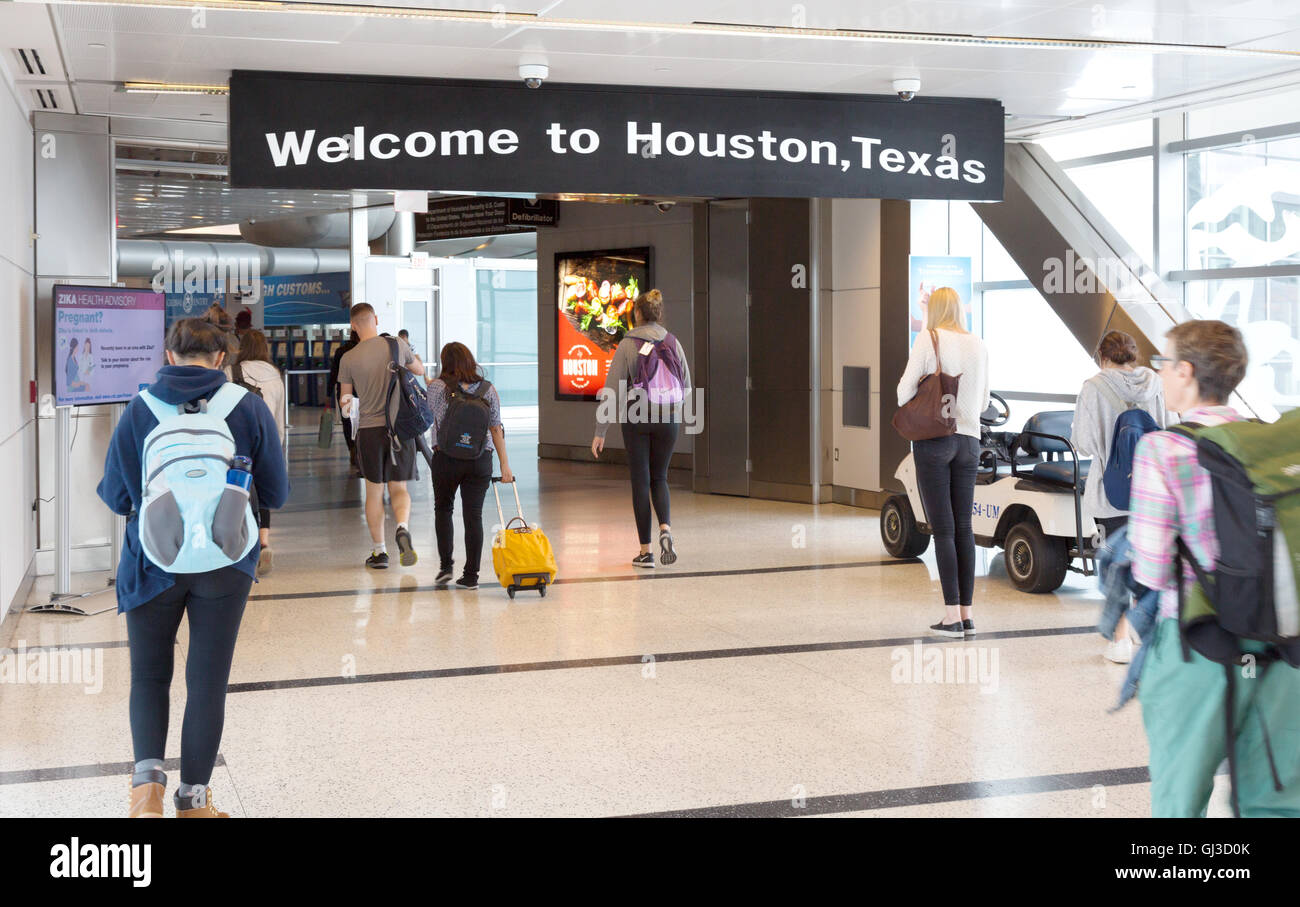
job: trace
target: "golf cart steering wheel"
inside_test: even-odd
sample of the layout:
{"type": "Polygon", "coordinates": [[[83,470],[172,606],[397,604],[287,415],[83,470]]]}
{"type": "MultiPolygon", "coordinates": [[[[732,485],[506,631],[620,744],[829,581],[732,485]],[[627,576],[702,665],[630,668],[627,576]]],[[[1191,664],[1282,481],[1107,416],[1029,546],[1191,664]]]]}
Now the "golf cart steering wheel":
{"type": "Polygon", "coordinates": [[[1009,407],[1005,399],[996,393],[990,391],[990,405],[980,416],[981,424],[991,427],[998,427],[1007,423],[1010,418],[1009,407]]]}

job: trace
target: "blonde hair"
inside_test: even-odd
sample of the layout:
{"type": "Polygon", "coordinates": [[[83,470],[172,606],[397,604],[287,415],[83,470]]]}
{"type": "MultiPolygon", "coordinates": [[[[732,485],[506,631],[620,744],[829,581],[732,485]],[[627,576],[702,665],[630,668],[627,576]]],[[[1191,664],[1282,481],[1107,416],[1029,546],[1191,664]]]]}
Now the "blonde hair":
{"type": "Polygon", "coordinates": [[[926,330],[945,329],[964,333],[968,333],[965,323],[965,315],[960,297],[955,290],[949,287],[941,287],[933,290],[928,300],[926,326],[926,330]]]}

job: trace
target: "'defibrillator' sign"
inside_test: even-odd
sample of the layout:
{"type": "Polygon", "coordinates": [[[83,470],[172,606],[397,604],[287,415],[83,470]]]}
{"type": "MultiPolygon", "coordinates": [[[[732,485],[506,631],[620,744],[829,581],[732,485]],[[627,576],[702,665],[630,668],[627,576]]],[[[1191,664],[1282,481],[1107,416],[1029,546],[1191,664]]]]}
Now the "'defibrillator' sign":
{"type": "Polygon", "coordinates": [[[236,71],[229,82],[230,183],[237,188],[322,189],[448,189],[491,192],[648,194],[666,196],[927,198],[998,201],[1003,195],[1003,107],[996,100],[919,98],[907,103],[892,97],[548,84],[531,90],[518,83],[427,80],[236,71]]]}

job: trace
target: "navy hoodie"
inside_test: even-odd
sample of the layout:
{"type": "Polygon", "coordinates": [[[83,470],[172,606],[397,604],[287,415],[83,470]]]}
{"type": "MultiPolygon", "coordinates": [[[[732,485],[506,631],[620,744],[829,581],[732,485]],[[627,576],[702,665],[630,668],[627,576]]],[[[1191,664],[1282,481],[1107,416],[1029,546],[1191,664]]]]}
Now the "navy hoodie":
{"type": "MultiPolygon", "coordinates": [[[[150,601],[175,584],[174,577],[147,559],[141,548],[136,517],[142,500],[141,452],[145,438],[159,422],[144,401],[137,397],[128,404],[111,440],[98,493],[113,512],[129,516],[116,582],[119,613],[150,601]]],[[[284,505],[290,492],[287,469],[274,416],[261,398],[250,392],[238,403],[226,420],[239,454],[253,459],[253,476],[260,507],[275,509],[284,505]]],[[[148,390],[163,403],[179,405],[209,398],[227,379],[222,371],[196,366],[164,366],[159,372],[156,381],[148,390]]],[[[235,566],[253,578],[261,546],[256,543],[248,555],[235,566]]]]}

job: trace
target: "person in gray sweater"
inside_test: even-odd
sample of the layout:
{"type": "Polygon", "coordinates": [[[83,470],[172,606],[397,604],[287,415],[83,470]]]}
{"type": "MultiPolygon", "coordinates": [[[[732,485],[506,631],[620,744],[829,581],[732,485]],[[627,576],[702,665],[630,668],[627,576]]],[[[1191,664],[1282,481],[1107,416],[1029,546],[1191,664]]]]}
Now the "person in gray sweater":
{"type": "MultiPolygon", "coordinates": [[[[620,423],[630,471],[634,511],[640,543],[640,553],[632,562],[636,567],[655,568],[655,557],[650,551],[651,533],[651,503],[659,523],[660,564],[671,565],[677,558],[671,535],[669,490],[667,474],[682,418],[682,404],[638,406],[632,394],[637,381],[641,357],[654,353],[660,357],[659,369],[671,364],[676,373],[672,379],[680,385],[682,401],[691,394],[691,381],[685,353],[680,343],[661,323],[663,316],[663,296],[656,288],[637,297],[634,308],[635,325],[618,344],[599,398],[595,432],[591,449],[597,459],[603,450],[606,433],[611,420],[620,423]],[[661,343],[670,349],[655,350],[661,343]],[[618,415],[610,418],[611,407],[618,415]]],[[[658,386],[667,376],[660,373],[652,384],[658,386]]],[[[651,396],[660,391],[652,386],[651,396]]]]}
{"type": "MultiPolygon", "coordinates": [[[[1086,481],[1082,504],[1084,518],[1093,518],[1102,534],[1113,533],[1126,524],[1128,513],[1114,508],[1107,499],[1103,487],[1103,475],[1109,455],[1116,418],[1129,407],[1145,409],[1162,429],[1166,424],[1166,411],[1159,376],[1149,368],[1136,365],[1139,350],[1133,337],[1122,331],[1110,331],[1100,341],[1097,356],[1101,371],[1084,382],[1079,394],[1073,421],[1071,439],[1081,457],[1091,457],[1092,461],[1086,481]]],[[[1112,662],[1126,663],[1132,659],[1132,648],[1127,621],[1122,616],[1104,656],[1112,662]]]]}

